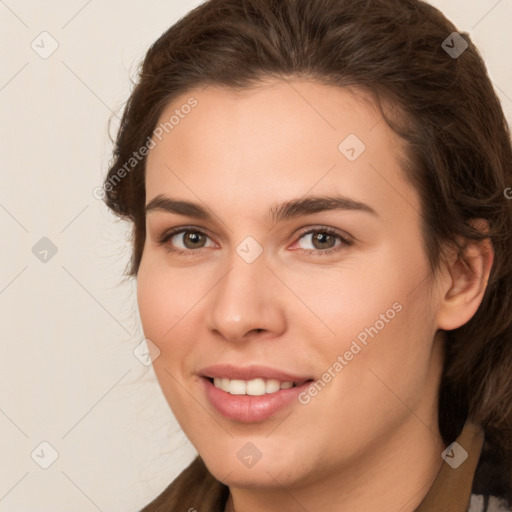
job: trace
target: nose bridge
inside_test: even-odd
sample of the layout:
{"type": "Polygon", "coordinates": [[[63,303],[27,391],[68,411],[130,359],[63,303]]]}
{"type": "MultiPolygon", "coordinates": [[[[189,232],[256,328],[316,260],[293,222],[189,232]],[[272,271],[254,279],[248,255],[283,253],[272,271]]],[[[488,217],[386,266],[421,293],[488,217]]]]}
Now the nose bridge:
{"type": "Polygon", "coordinates": [[[273,292],[276,283],[269,283],[273,276],[267,267],[268,263],[264,253],[260,250],[258,255],[253,242],[249,240],[240,244],[233,253],[230,263],[230,267],[212,291],[208,307],[207,320],[207,327],[218,332],[226,338],[235,341],[240,340],[249,332],[255,330],[279,330],[283,324],[283,314],[273,292]]]}

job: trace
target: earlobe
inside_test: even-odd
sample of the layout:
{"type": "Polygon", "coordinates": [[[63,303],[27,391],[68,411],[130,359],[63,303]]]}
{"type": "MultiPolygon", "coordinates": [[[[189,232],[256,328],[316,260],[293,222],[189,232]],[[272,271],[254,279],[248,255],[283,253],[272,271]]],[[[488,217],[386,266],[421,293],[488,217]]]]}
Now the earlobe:
{"type": "MultiPolygon", "coordinates": [[[[483,240],[470,240],[466,242],[463,253],[460,257],[455,256],[445,263],[445,275],[442,279],[446,286],[441,286],[442,294],[438,311],[438,329],[453,330],[465,324],[474,316],[482,301],[487,285],[494,258],[494,251],[490,238],[488,238],[483,240]]],[[[486,232],[488,225],[484,220],[480,219],[472,225],[486,232]]]]}

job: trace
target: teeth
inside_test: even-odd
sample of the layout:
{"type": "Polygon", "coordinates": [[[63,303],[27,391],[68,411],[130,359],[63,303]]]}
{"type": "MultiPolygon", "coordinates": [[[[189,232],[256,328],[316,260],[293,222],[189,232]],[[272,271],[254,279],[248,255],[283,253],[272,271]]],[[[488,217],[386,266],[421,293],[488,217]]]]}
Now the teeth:
{"type": "Polygon", "coordinates": [[[223,391],[228,392],[229,392],[230,380],[226,378],[216,379],[219,380],[220,380],[220,387],[223,391]]]}
{"type": "Polygon", "coordinates": [[[271,393],[276,392],[280,390],[280,384],[281,384],[278,380],[272,379],[270,379],[266,381],[265,388],[265,392],[267,393],[271,393]]]}
{"type": "Polygon", "coordinates": [[[266,388],[264,379],[257,378],[246,383],[246,394],[253,396],[258,396],[262,395],[266,393],[266,388]]]}
{"type": "Polygon", "coordinates": [[[246,382],[242,380],[237,380],[235,379],[230,381],[229,386],[229,393],[232,394],[237,395],[241,395],[246,394],[246,391],[247,387],[246,382]]]}
{"type": "Polygon", "coordinates": [[[282,389],[291,389],[295,384],[289,381],[283,382],[273,379],[266,380],[261,378],[258,378],[248,381],[236,379],[220,378],[214,378],[213,380],[214,386],[224,391],[234,395],[242,395],[261,396],[261,395],[274,393],[282,389]]]}

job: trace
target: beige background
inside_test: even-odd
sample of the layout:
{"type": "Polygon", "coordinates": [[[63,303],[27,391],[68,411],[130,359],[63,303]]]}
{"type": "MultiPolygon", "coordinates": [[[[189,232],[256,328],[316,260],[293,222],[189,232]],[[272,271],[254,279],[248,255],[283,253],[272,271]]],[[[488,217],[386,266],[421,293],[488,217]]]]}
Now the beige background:
{"type": "MultiPolygon", "coordinates": [[[[194,451],[176,425],[151,371],[132,354],[143,338],[136,306],[134,281],[122,283],[122,273],[129,256],[126,227],[114,219],[92,194],[106,172],[111,148],[107,125],[113,116],[112,131],[130,90],[130,83],[148,46],[167,28],[201,1],[197,0],[150,0],[128,3],[117,0],[46,0],[0,0],[0,33],[2,53],[0,72],[1,165],[0,208],[0,309],[1,335],[0,377],[0,511],[17,512],[108,512],[134,512],[150,501],[193,459],[194,451]],[[45,236],[58,250],[45,256],[44,245],[33,253],[32,249],[45,236]],[[52,449],[59,455],[47,469],[40,467],[52,462],[52,449]],[[52,56],[44,54],[59,44],[52,56]]],[[[482,53],[508,118],[512,120],[512,0],[437,0],[433,2],[462,30],[469,32],[482,53]]]]}

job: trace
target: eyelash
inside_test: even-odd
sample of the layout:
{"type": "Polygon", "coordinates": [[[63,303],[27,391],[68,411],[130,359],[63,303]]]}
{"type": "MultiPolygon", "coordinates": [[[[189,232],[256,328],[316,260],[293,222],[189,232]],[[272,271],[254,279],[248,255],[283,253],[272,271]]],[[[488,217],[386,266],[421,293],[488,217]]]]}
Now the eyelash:
{"type": "MultiPolygon", "coordinates": [[[[320,226],[320,227],[303,232],[298,235],[298,240],[309,234],[318,233],[326,234],[337,237],[341,240],[342,244],[326,250],[312,249],[301,249],[304,253],[325,256],[338,252],[346,247],[353,245],[353,241],[349,239],[336,230],[328,227],[324,227],[320,226]]],[[[158,242],[159,245],[166,246],[168,252],[180,255],[185,255],[189,256],[193,253],[200,252],[204,248],[184,250],[178,248],[174,248],[167,242],[174,236],[182,233],[191,232],[200,234],[210,238],[205,232],[200,229],[192,227],[182,227],[178,228],[174,228],[165,232],[159,237],[158,242]]]]}

